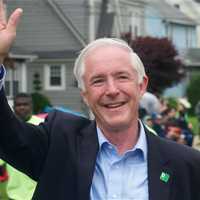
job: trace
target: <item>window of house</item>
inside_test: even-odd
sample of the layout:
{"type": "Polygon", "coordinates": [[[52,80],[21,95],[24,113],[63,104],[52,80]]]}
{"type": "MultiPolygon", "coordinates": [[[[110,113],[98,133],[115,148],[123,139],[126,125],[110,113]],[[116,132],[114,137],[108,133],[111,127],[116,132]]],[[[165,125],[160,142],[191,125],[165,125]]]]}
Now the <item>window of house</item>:
{"type": "Polygon", "coordinates": [[[5,80],[5,89],[6,95],[8,98],[12,98],[13,97],[18,93],[21,92],[18,90],[20,90],[19,86],[20,84],[20,80],[19,82],[20,78],[19,71],[15,69],[12,69],[8,68],[6,69],[7,73],[5,80]]]}
{"type": "Polygon", "coordinates": [[[45,88],[47,90],[64,90],[65,88],[65,65],[60,65],[54,64],[56,65],[45,65],[45,74],[44,72],[45,88]]]}

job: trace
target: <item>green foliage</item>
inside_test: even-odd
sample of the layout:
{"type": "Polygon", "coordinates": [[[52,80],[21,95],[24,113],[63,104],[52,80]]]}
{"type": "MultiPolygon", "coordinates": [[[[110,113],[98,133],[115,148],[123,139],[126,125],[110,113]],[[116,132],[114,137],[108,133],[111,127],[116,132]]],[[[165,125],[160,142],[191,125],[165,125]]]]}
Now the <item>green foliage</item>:
{"type": "Polygon", "coordinates": [[[39,92],[40,91],[42,87],[41,86],[40,75],[37,71],[34,75],[33,83],[34,91],[36,92],[32,93],[33,105],[33,113],[36,114],[41,113],[44,109],[47,106],[51,106],[50,100],[44,95],[39,92]]]}
{"type": "Polygon", "coordinates": [[[176,98],[170,97],[167,99],[168,105],[171,109],[172,108],[177,109],[178,103],[176,98]]]}
{"type": "Polygon", "coordinates": [[[150,77],[149,84],[149,91],[155,93],[160,94],[167,88],[173,85],[178,83],[184,76],[184,70],[183,65],[180,60],[177,59],[177,52],[174,46],[171,41],[167,38],[144,37],[137,37],[136,39],[132,40],[130,33],[127,33],[122,36],[123,39],[127,41],[132,48],[139,56],[144,64],[147,75],[150,77]]]}
{"type": "Polygon", "coordinates": [[[192,106],[191,107],[190,113],[194,113],[195,107],[197,103],[200,99],[200,88],[199,90],[200,82],[200,74],[196,74],[198,75],[194,75],[191,79],[186,91],[188,99],[192,106]]]}
{"type": "Polygon", "coordinates": [[[36,114],[41,113],[44,109],[46,106],[51,106],[50,100],[44,95],[43,95],[39,93],[35,92],[36,93],[32,93],[33,105],[33,113],[36,114]]]}
{"type": "Polygon", "coordinates": [[[194,116],[190,116],[189,114],[188,120],[190,124],[191,122],[192,126],[192,130],[194,134],[199,134],[199,125],[198,118],[194,116]]]}

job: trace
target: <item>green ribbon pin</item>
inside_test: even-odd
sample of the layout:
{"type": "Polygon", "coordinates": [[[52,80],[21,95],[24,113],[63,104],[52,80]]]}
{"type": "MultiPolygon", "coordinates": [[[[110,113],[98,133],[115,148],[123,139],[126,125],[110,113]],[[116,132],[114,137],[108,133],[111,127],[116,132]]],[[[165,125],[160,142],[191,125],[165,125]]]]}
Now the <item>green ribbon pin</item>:
{"type": "Polygon", "coordinates": [[[168,173],[162,172],[160,176],[160,180],[166,183],[169,181],[170,175],[168,173]]]}

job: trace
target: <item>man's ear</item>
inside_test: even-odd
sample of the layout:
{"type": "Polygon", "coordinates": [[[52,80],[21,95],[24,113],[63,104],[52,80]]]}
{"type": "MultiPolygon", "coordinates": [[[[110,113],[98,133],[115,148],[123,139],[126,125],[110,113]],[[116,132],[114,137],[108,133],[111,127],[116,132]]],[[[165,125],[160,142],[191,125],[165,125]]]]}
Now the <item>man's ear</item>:
{"type": "Polygon", "coordinates": [[[80,94],[84,102],[88,107],[89,105],[87,98],[87,92],[85,91],[81,91],[80,94]]]}
{"type": "Polygon", "coordinates": [[[148,84],[148,80],[149,80],[147,76],[145,75],[143,78],[142,82],[140,84],[140,96],[142,97],[145,92],[146,92],[148,84]]]}

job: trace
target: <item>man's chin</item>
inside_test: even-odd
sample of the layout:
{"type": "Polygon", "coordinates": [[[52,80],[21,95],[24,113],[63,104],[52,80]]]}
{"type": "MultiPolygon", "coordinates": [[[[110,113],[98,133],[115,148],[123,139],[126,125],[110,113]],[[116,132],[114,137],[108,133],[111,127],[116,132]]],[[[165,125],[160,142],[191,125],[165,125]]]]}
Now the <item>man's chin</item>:
{"type": "Polygon", "coordinates": [[[113,131],[117,132],[125,130],[128,126],[128,122],[124,120],[124,121],[121,119],[116,119],[114,120],[107,120],[107,121],[106,123],[108,128],[113,131]]]}

